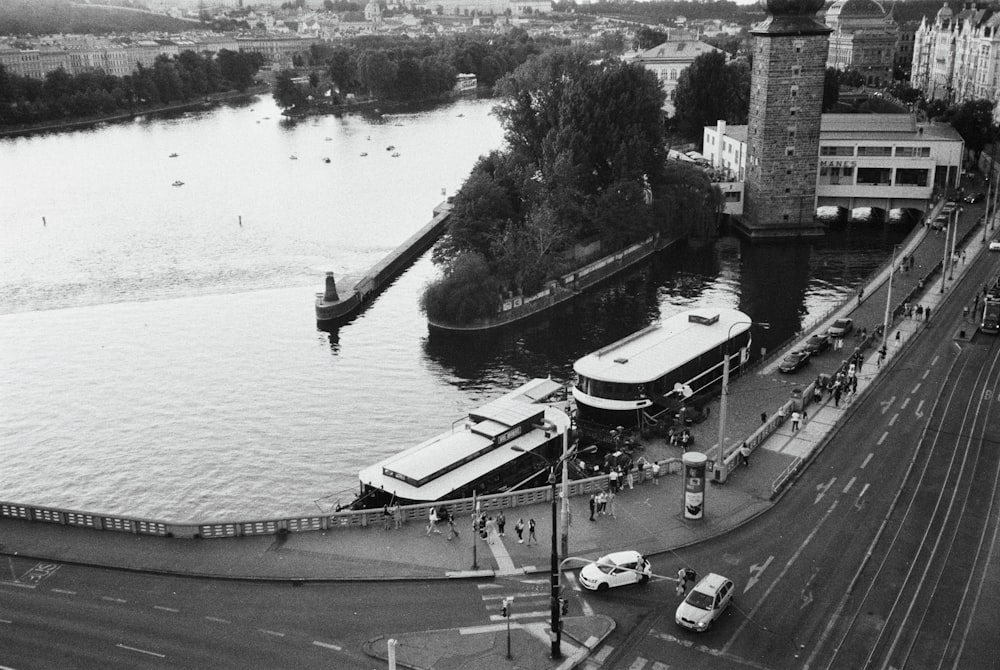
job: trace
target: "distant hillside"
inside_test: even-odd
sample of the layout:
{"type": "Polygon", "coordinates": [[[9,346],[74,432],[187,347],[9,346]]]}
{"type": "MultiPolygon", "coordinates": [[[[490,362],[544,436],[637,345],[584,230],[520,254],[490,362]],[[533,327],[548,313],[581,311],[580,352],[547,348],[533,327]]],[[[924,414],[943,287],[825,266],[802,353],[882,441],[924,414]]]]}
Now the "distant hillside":
{"type": "Polygon", "coordinates": [[[191,21],[181,20],[128,8],[93,5],[75,4],[67,0],[0,0],[0,35],[33,35],[59,33],[86,34],[97,34],[143,32],[178,32],[191,29],[198,24],[191,21]]]}

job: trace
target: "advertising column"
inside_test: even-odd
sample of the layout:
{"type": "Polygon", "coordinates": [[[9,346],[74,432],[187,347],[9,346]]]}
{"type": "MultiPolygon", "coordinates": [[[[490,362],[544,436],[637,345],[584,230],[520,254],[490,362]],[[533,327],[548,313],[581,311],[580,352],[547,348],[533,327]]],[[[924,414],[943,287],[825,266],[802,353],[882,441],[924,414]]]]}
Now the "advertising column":
{"type": "Polygon", "coordinates": [[[703,518],[704,510],[704,498],[707,458],[705,454],[698,452],[686,452],[682,460],[684,472],[684,519],[699,520],[703,518]]]}

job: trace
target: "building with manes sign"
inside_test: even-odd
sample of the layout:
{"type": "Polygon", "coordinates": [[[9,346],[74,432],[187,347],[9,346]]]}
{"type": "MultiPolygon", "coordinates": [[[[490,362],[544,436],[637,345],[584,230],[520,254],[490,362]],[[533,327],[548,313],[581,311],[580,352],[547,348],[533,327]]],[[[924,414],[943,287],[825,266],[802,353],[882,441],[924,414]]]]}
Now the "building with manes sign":
{"type": "MultiPolygon", "coordinates": [[[[834,206],[850,209],[868,207],[889,211],[903,208],[925,210],[936,194],[959,186],[964,144],[960,135],[948,124],[916,121],[912,114],[822,114],[821,119],[815,185],[815,199],[802,199],[802,217],[812,220],[817,207],[834,206]]],[[[722,122],[704,129],[702,152],[721,179],[720,185],[726,196],[726,213],[737,215],[742,213],[740,198],[729,194],[738,194],[747,169],[746,126],[728,126],[722,122]]]]}

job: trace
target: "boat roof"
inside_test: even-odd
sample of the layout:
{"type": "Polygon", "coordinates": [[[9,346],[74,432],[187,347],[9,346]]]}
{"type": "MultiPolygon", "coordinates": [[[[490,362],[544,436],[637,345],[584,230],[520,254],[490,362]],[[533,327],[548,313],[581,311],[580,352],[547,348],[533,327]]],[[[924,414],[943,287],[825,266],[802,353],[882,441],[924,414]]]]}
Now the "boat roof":
{"type": "Polygon", "coordinates": [[[577,360],[573,368],[578,375],[602,381],[637,384],[651,382],[704,352],[720,345],[730,337],[743,333],[751,327],[751,318],[740,310],[724,307],[705,307],[686,311],[637,332],[577,360]]]}
{"type": "Polygon", "coordinates": [[[553,435],[568,430],[571,419],[564,411],[539,403],[563,387],[552,380],[535,379],[519,388],[469,413],[466,420],[453,426],[450,430],[394,455],[362,470],[359,475],[362,484],[378,488],[406,500],[436,501],[445,497],[453,491],[522,456],[514,447],[526,451],[533,451],[550,441],[553,435]]]}

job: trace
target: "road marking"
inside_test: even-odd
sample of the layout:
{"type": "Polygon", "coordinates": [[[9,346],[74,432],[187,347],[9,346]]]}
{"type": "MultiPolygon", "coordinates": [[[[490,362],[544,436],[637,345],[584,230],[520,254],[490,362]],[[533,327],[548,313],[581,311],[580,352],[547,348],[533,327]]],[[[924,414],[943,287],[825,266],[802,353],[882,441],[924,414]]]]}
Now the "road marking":
{"type": "Polygon", "coordinates": [[[266,629],[257,629],[261,632],[265,634],[280,637],[284,637],[285,633],[270,630],[266,629]]]}
{"type": "Polygon", "coordinates": [[[751,576],[746,586],[743,591],[744,594],[759,581],[761,575],[768,567],[774,558],[772,554],[764,563],[765,564],[759,566],[756,564],[752,565],[749,569],[751,576]]]}
{"type": "Polygon", "coordinates": [[[911,392],[911,394],[916,394],[922,386],[922,382],[918,382],[915,386],[911,392]]]}
{"type": "Polygon", "coordinates": [[[935,365],[937,362],[939,358],[939,355],[935,355],[931,362],[931,365],[935,365]]]}
{"type": "Polygon", "coordinates": [[[634,662],[630,665],[628,670],[643,670],[647,663],[647,659],[641,657],[637,657],[634,662]]]}
{"type": "Polygon", "coordinates": [[[881,446],[885,440],[888,436],[888,432],[884,432],[877,442],[877,446],[881,446]]]}
{"type": "Polygon", "coordinates": [[[916,409],[915,410],[915,414],[918,418],[922,418],[924,415],[922,411],[922,407],[924,403],[924,400],[921,400],[918,404],[916,409]]]}
{"type": "Polygon", "coordinates": [[[891,418],[888,423],[888,426],[893,426],[898,419],[899,418],[899,414],[897,411],[891,418]]]}
{"type": "Polygon", "coordinates": [[[165,655],[160,653],[133,647],[125,645],[118,643],[120,644],[115,645],[119,648],[149,655],[154,656],[160,658],[165,658],[165,655]]]}
{"type": "Polygon", "coordinates": [[[207,620],[219,623],[229,624],[232,622],[231,621],[220,618],[209,616],[207,616],[203,617],[207,620]]]}
{"type": "Polygon", "coordinates": [[[896,396],[892,396],[889,400],[885,401],[880,401],[882,408],[881,413],[884,414],[886,413],[896,400],[896,396]]]}
{"type": "Polygon", "coordinates": [[[181,610],[168,607],[156,605],[154,605],[154,609],[162,611],[170,612],[175,613],[179,613],[179,611],[181,610]]]}
{"type": "Polygon", "coordinates": [[[864,469],[873,457],[874,453],[869,453],[859,468],[864,469]]]}
{"type": "Polygon", "coordinates": [[[742,623],[734,635],[730,636],[729,640],[723,647],[721,653],[726,654],[734,642],[738,639],[742,639],[741,632],[752,622],[756,622],[756,614],[771,593],[777,586],[801,554],[817,534],[826,521],[836,509],[838,502],[835,498],[827,511],[814,528],[788,561],[783,569],[753,607],[750,612],[746,614],[742,623]]]}
{"type": "Polygon", "coordinates": [[[905,409],[908,405],[909,402],[911,398],[907,397],[908,398],[905,398],[901,404],[900,409],[905,409]]]}
{"type": "Polygon", "coordinates": [[[0,618],[0,623],[9,624],[13,623],[12,622],[11,620],[1,619],[0,618]]]}
{"type": "MultiPolygon", "coordinates": [[[[924,379],[926,379],[929,374],[930,370],[928,368],[923,374],[921,378],[924,379]]],[[[936,361],[936,357],[934,360],[936,361]]]]}
{"type": "Polygon", "coordinates": [[[77,593],[76,591],[60,589],[53,588],[51,591],[56,593],[60,593],[70,595],[76,595],[77,593]]]}
{"type": "Polygon", "coordinates": [[[101,596],[101,599],[105,601],[111,602],[122,603],[126,603],[127,601],[123,599],[106,596],[101,596]]]}
{"type": "MultiPolygon", "coordinates": [[[[509,618],[512,620],[524,619],[542,617],[550,617],[551,612],[547,610],[536,611],[519,613],[512,613],[509,618]]],[[[499,614],[490,615],[490,621],[504,621],[506,618],[499,614]]]]}
{"type": "Polygon", "coordinates": [[[835,482],[837,478],[833,477],[826,485],[821,484],[816,487],[818,491],[820,491],[813,504],[818,504],[822,499],[827,491],[835,482]]]}
{"type": "Polygon", "coordinates": [[[844,494],[848,493],[853,486],[856,480],[856,477],[852,477],[842,491],[844,494]]]}
{"type": "Polygon", "coordinates": [[[313,645],[337,651],[342,651],[342,647],[337,645],[314,640],[313,645]]]}
{"type": "MultiPolygon", "coordinates": [[[[499,584],[496,584],[490,583],[492,584],[479,584],[478,587],[480,590],[499,589],[503,587],[499,584]]],[[[550,580],[536,580],[539,581],[543,581],[547,583],[550,580]]]]}
{"type": "Polygon", "coordinates": [[[511,593],[492,595],[481,595],[481,600],[486,601],[503,600],[509,597],[514,598],[549,598],[551,593],[533,592],[517,592],[515,593],[511,593]]]}
{"type": "Polygon", "coordinates": [[[859,500],[864,494],[865,494],[868,489],[870,485],[870,484],[866,483],[858,495],[859,500]]]}

